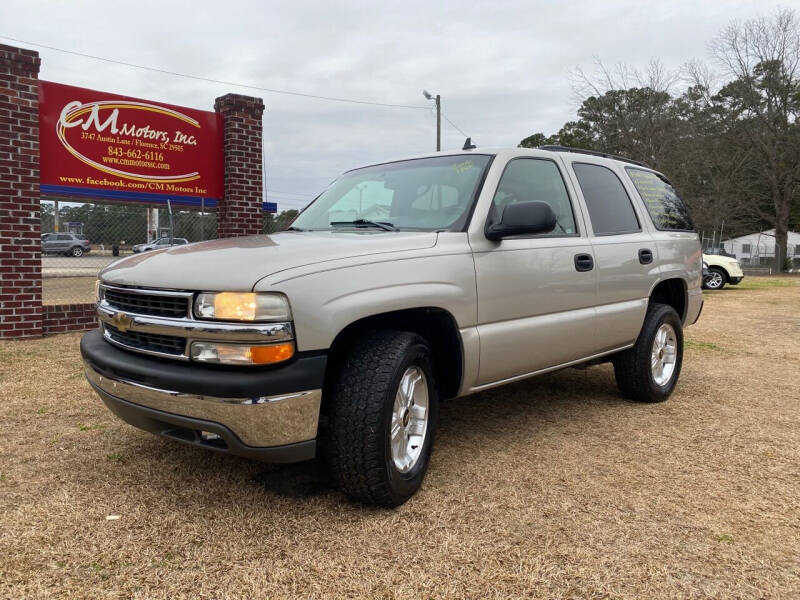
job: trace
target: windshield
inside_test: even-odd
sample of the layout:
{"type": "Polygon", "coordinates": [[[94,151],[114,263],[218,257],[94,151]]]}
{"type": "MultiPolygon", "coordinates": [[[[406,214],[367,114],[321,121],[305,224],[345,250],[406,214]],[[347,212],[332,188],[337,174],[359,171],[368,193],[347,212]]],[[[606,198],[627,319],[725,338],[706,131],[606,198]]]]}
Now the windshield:
{"type": "Polygon", "coordinates": [[[336,181],[299,215],[292,224],[292,228],[301,230],[360,229],[390,230],[395,229],[430,231],[437,230],[460,230],[466,222],[477,189],[491,157],[487,155],[467,155],[463,154],[403,161],[367,167],[346,173],[336,181]]]}

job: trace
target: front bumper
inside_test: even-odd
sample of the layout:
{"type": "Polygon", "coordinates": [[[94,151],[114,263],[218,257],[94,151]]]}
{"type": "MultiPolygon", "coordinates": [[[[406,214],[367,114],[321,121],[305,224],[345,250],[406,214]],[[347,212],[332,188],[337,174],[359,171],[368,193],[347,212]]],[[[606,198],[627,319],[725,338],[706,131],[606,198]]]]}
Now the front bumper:
{"type": "Polygon", "coordinates": [[[109,408],[123,420],[142,429],[189,444],[272,462],[294,462],[313,458],[326,360],[324,355],[299,357],[282,366],[262,369],[207,366],[147,357],[117,349],[104,340],[100,331],[95,329],[80,340],[87,379],[109,408]],[[219,439],[214,439],[200,432],[216,433],[219,439]]]}
{"type": "Polygon", "coordinates": [[[744,274],[740,276],[729,276],[728,281],[731,285],[736,285],[740,283],[744,278],[744,274]]]}

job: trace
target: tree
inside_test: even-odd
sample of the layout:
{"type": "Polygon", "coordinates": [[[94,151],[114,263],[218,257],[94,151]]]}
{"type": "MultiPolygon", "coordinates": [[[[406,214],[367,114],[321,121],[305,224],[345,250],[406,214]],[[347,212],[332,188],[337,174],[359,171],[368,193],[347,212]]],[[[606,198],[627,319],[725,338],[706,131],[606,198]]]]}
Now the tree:
{"type": "Polygon", "coordinates": [[[681,72],[686,88],[675,94],[679,74],[666,71],[658,62],[651,62],[643,73],[622,64],[610,69],[597,60],[595,72],[588,74],[579,69],[573,72],[573,89],[579,102],[578,119],[566,123],[557,133],[549,137],[539,132],[519,142],[524,148],[553,143],[617,154],[642,161],[666,174],[690,207],[698,229],[715,230],[723,226],[730,234],[749,233],[758,228],[776,227],[776,268],[783,269],[789,224],[800,221],[800,33],[794,11],[780,9],[773,16],[729,25],[710,47],[723,72],[716,75],[699,62],[690,63],[681,72]]]}
{"type": "Polygon", "coordinates": [[[800,190],[800,81],[800,24],[793,10],[779,9],[771,18],[762,17],[729,25],[712,43],[712,54],[730,80],[713,99],[714,103],[734,117],[736,130],[742,134],[737,143],[752,150],[751,172],[766,182],[772,209],[769,219],[775,227],[776,246],[775,263],[776,270],[784,270],[790,216],[800,190]]]}
{"type": "Polygon", "coordinates": [[[290,210],[283,211],[276,217],[271,213],[267,213],[264,215],[263,228],[263,232],[269,234],[285,230],[291,223],[300,211],[292,209],[290,210]]]}
{"type": "Polygon", "coordinates": [[[535,133],[522,140],[518,145],[518,147],[527,148],[536,148],[545,145],[559,144],[560,142],[557,136],[546,136],[542,133],[535,133]]]}

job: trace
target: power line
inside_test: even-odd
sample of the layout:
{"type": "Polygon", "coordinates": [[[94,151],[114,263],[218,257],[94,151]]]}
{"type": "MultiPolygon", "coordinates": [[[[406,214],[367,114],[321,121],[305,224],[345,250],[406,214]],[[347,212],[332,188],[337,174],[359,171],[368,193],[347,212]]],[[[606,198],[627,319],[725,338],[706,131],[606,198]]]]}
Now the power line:
{"type": "MultiPolygon", "coordinates": [[[[338,102],[377,106],[393,108],[422,109],[428,109],[426,106],[378,102],[313,94],[286,90],[282,90],[222,80],[178,72],[165,69],[132,63],[65,49],[4,35],[0,35],[0,39],[21,43],[62,53],[143,70],[217,84],[256,90],[264,92],[338,102]]],[[[466,137],[466,133],[459,127],[442,111],[442,116],[453,128],[466,137]]]]}
{"type": "Polygon", "coordinates": [[[442,112],[442,115],[447,122],[465,137],[469,136],[451,120],[448,118],[444,112],[442,112]]]}
{"type": "Polygon", "coordinates": [[[396,108],[419,109],[427,110],[427,106],[387,103],[328,96],[317,95],[308,93],[276,89],[216,79],[183,73],[160,68],[147,66],[109,58],[88,54],[24,40],[0,34],[0,39],[11,41],[63,53],[119,65],[206,82],[261,91],[263,92],[309,98],[314,99],[357,104],[396,108]]]}

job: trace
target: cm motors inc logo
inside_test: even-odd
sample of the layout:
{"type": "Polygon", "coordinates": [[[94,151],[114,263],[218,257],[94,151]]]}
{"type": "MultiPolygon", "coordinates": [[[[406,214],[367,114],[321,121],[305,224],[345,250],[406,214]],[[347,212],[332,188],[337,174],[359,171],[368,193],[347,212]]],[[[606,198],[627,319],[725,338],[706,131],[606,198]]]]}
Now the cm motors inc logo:
{"type": "Polygon", "coordinates": [[[165,153],[183,152],[186,146],[197,146],[197,131],[201,126],[196,119],[169,108],[142,102],[112,100],[84,103],[77,101],[68,102],[61,111],[56,127],[57,137],[66,150],[83,163],[107,174],[141,182],[168,183],[186,182],[201,178],[197,171],[168,175],[153,174],[148,171],[168,171],[171,165],[164,160],[165,153]],[[157,121],[175,123],[175,127],[164,129],[132,122],[134,117],[156,116],[157,121]],[[80,136],[70,135],[71,129],[80,132],[80,136]],[[133,118],[123,121],[128,114],[133,118]]]}

